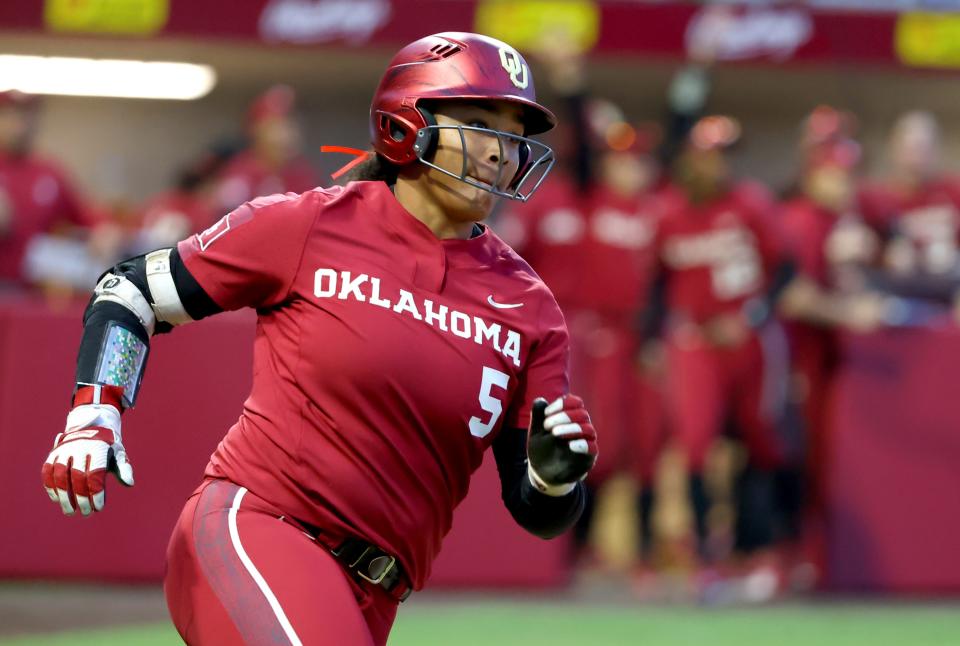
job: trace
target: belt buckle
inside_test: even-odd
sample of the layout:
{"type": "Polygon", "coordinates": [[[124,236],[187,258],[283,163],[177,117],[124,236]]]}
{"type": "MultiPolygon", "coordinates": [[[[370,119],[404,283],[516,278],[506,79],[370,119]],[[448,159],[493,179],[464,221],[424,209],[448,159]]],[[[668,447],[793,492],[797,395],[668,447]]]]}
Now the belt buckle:
{"type": "Polygon", "coordinates": [[[371,577],[366,574],[360,569],[356,570],[357,575],[363,579],[375,585],[381,584],[385,578],[392,570],[396,564],[396,559],[393,555],[384,555],[373,558],[371,561],[372,562],[382,558],[387,558],[389,562],[380,574],[375,577],[371,577]]]}

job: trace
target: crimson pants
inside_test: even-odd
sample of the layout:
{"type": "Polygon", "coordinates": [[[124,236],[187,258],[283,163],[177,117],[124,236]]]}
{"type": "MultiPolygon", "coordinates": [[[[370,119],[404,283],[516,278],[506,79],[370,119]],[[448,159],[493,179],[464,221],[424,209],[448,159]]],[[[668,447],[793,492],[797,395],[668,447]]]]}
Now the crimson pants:
{"type": "Polygon", "coordinates": [[[636,362],[637,340],[631,316],[606,314],[581,309],[567,314],[571,338],[571,391],[583,398],[600,437],[600,457],[588,477],[588,484],[599,487],[612,476],[621,472],[635,473],[646,486],[653,480],[656,462],[666,440],[661,412],[661,394],[657,386],[639,374],[636,362]]]}
{"type": "Polygon", "coordinates": [[[353,580],[328,550],[283,517],[282,513],[244,488],[225,480],[207,480],[187,501],[169,543],[164,591],[173,622],[185,642],[192,645],[250,645],[369,646],[385,644],[396,613],[398,603],[377,586],[363,587],[353,580]]]}
{"type": "Polygon", "coordinates": [[[731,416],[748,450],[751,459],[760,469],[769,470],[781,465],[783,452],[776,428],[784,404],[787,373],[787,356],[785,340],[779,329],[772,329],[753,336],[739,348],[723,349],[710,346],[694,333],[686,329],[673,332],[668,344],[668,371],[666,401],[672,429],[687,457],[689,470],[693,473],[701,473],[711,444],[722,432],[726,419],[731,416]],[[762,339],[760,334],[770,334],[769,338],[762,339]]]}

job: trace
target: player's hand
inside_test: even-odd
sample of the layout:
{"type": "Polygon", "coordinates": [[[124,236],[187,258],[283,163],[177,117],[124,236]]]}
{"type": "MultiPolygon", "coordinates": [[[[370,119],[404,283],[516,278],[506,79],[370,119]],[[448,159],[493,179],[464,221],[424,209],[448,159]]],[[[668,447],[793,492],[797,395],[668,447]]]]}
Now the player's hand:
{"type": "Polygon", "coordinates": [[[712,346],[723,348],[735,348],[740,346],[748,340],[750,333],[750,329],[743,315],[737,314],[722,314],[714,317],[701,326],[705,337],[712,346]]]}
{"type": "Polygon", "coordinates": [[[539,490],[552,495],[561,495],[571,490],[574,484],[584,478],[595,463],[598,453],[596,432],[581,399],[570,394],[549,403],[543,398],[537,398],[533,404],[527,449],[530,480],[539,490]]]}
{"type": "Polygon", "coordinates": [[[120,423],[120,413],[111,405],[83,404],[76,407],[69,413],[64,432],[57,435],[53,448],[42,467],[42,477],[43,485],[52,501],[59,503],[65,515],[73,515],[78,509],[83,516],[103,510],[105,500],[105,483],[107,471],[113,472],[123,485],[130,486],[134,484],[133,472],[121,440],[120,423]]]}
{"type": "Polygon", "coordinates": [[[889,309],[889,304],[886,298],[879,294],[867,292],[867,293],[850,295],[844,305],[843,318],[845,327],[851,331],[858,333],[869,333],[883,326],[886,320],[889,309]]]}

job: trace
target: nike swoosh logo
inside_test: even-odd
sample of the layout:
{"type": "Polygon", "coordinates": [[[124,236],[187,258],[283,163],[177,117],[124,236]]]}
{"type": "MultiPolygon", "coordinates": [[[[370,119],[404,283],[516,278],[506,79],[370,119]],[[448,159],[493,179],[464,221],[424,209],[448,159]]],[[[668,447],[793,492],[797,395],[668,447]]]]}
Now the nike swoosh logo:
{"type": "Polygon", "coordinates": [[[492,295],[489,295],[487,299],[488,304],[496,308],[503,309],[510,309],[522,307],[523,303],[508,304],[502,303],[498,303],[494,301],[492,295]]]}

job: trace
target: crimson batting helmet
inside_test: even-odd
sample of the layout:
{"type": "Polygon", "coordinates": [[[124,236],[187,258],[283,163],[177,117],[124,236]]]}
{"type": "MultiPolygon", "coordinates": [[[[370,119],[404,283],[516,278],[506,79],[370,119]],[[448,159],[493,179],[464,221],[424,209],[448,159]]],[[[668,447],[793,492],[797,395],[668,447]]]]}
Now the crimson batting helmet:
{"type": "Polygon", "coordinates": [[[461,32],[445,32],[420,39],[401,49],[390,62],[374,96],[370,111],[371,139],[376,152],[394,164],[404,165],[418,161],[469,184],[500,196],[526,201],[540,185],[555,161],[553,151],[547,146],[526,136],[547,132],[557,123],[553,113],[537,102],[533,80],[525,60],[514,48],[500,41],[483,35],[461,32]],[[428,159],[441,129],[456,129],[464,143],[464,131],[479,131],[497,137],[502,150],[504,141],[519,142],[520,158],[519,168],[506,190],[499,190],[499,176],[492,186],[478,181],[466,174],[466,149],[463,153],[463,167],[459,174],[437,166],[428,159]],[[471,126],[439,126],[423,103],[453,99],[482,101],[499,100],[519,105],[523,110],[524,137],[501,131],[471,126]]]}

